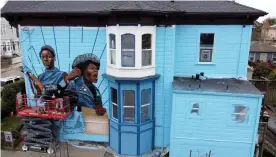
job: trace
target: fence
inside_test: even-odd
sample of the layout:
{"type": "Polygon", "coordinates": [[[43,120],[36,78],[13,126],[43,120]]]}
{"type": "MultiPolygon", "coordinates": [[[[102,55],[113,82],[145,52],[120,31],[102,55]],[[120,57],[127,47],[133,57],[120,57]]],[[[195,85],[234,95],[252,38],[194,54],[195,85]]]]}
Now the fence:
{"type": "Polygon", "coordinates": [[[250,80],[250,81],[254,86],[260,90],[260,91],[265,92],[264,99],[264,103],[267,105],[275,105],[276,103],[276,80],[272,81],[268,80],[250,80]]]}

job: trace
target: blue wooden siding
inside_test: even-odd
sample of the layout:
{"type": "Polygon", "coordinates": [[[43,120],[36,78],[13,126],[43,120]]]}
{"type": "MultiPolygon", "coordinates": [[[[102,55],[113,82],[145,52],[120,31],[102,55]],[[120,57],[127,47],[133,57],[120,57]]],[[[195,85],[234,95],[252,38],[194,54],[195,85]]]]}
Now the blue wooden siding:
{"type": "Polygon", "coordinates": [[[156,73],[161,74],[160,78],[156,80],[156,85],[155,92],[156,90],[155,99],[155,147],[165,147],[169,145],[170,125],[171,110],[172,100],[172,85],[174,69],[174,59],[175,37],[175,27],[157,27],[156,30],[156,73]]]}
{"type": "Polygon", "coordinates": [[[240,25],[182,25],[176,25],[176,31],[175,64],[175,75],[182,76],[190,76],[200,72],[205,72],[206,76],[211,77],[242,77],[246,78],[250,44],[250,42],[252,27],[248,25],[244,27],[240,25]],[[200,33],[215,33],[213,56],[213,64],[198,64],[199,53],[200,33]]]}
{"type": "MultiPolygon", "coordinates": [[[[56,53],[56,57],[55,66],[62,71],[69,72],[73,68],[71,68],[74,58],[78,55],[86,53],[92,53],[92,52],[100,58],[101,56],[101,65],[99,73],[99,78],[97,83],[95,84],[99,89],[102,94],[102,99],[104,106],[108,111],[109,107],[109,103],[105,103],[109,98],[107,89],[108,81],[101,76],[106,70],[106,28],[78,27],[41,27],[37,26],[35,27],[21,27],[20,34],[21,47],[23,64],[29,67],[36,76],[42,73],[44,69],[44,67],[39,57],[39,52],[41,47],[46,44],[51,46],[55,49],[56,53]]],[[[70,138],[88,140],[93,140],[101,141],[102,138],[104,141],[108,141],[108,137],[105,137],[81,134],[68,134],[63,136],[66,138],[70,138]]],[[[26,83],[26,90],[27,94],[32,94],[31,87],[30,89],[29,81],[25,81],[26,83]]],[[[29,79],[25,76],[25,80],[29,79]]]]}
{"type": "Polygon", "coordinates": [[[174,93],[173,95],[172,122],[170,146],[170,155],[173,156],[184,157],[189,156],[190,151],[192,151],[192,157],[198,156],[198,152],[201,155],[211,152],[213,157],[253,157],[253,153],[255,145],[255,139],[258,126],[259,117],[260,115],[261,97],[254,97],[234,96],[212,95],[196,93],[174,93]],[[234,105],[243,105],[248,107],[248,119],[246,123],[236,124],[231,120],[231,115],[234,110],[234,105]],[[191,108],[193,103],[199,103],[201,113],[200,117],[195,117],[191,116],[191,108]]]}

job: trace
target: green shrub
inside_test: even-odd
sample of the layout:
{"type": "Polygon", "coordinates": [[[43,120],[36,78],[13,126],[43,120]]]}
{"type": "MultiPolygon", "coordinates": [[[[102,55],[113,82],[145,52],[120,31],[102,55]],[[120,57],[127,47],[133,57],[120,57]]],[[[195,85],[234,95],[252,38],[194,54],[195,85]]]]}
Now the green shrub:
{"type": "Polygon", "coordinates": [[[10,115],[11,111],[12,112],[16,113],[16,97],[17,93],[22,92],[20,93],[25,94],[25,84],[24,80],[21,80],[14,83],[9,84],[4,86],[1,92],[1,119],[10,115]]]}
{"type": "Polygon", "coordinates": [[[271,80],[276,80],[276,70],[274,70],[269,74],[268,79],[271,80]]]}
{"type": "Polygon", "coordinates": [[[272,70],[268,65],[267,63],[260,61],[262,62],[256,63],[256,64],[254,68],[253,77],[253,78],[258,79],[260,79],[262,77],[266,77],[267,79],[269,75],[272,71],[272,70]]]}

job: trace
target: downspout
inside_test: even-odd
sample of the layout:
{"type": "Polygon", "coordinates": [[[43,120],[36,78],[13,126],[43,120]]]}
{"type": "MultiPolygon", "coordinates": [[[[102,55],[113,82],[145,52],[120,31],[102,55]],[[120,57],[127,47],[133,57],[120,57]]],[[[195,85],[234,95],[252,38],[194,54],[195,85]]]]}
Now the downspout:
{"type": "Polygon", "coordinates": [[[237,77],[239,77],[239,72],[240,64],[240,60],[241,56],[240,58],[241,54],[242,45],[243,35],[243,30],[245,26],[244,24],[242,27],[240,41],[240,45],[238,59],[237,72],[237,77]]]}
{"type": "MultiPolygon", "coordinates": [[[[163,112],[162,116],[163,120],[162,130],[163,128],[162,134],[163,132],[162,139],[162,151],[161,153],[165,152],[164,140],[165,136],[163,135],[165,135],[164,130],[165,132],[165,99],[166,97],[164,96],[165,91],[164,93],[165,87],[165,76],[163,79],[163,97],[164,95],[163,103],[163,112]]],[[[164,52],[163,56],[164,54],[163,61],[164,66],[163,69],[163,75],[165,74],[165,70],[166,66],[165,61],[166,61],[165,59],[166,45],[167,29],[167,23],[165,26],[165,30],[164,35],[165,33],[164,44],[164,52]]],[[[165,17],[166,15],[166,20],[168,19],[168,15],[166,13],[165,17]]]]}

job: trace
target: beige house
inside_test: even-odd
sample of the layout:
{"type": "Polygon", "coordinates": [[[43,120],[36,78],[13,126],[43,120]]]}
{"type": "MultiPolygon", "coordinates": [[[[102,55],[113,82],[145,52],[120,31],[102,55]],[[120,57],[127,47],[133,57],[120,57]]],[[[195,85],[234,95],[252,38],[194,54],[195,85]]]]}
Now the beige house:
{"type": "Polygon", "coordinates": [[[271,25],[267,22],[264,22],[262,29],[262,33],[261,35],[263,40],[274,41],[276,41],[276,24],[269,26],[271,25]]]}

